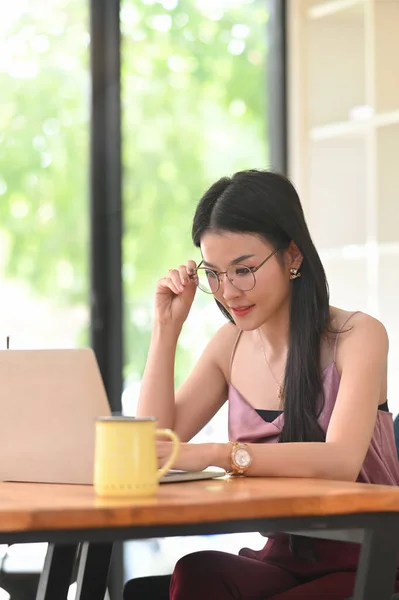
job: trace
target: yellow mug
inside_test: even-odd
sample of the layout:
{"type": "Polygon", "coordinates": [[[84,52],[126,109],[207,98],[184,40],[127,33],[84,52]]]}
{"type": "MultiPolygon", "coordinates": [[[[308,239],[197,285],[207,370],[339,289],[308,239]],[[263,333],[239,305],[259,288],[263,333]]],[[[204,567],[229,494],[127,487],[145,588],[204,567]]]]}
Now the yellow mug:
{"type": "Polygon", "coordinates": [[[177,456],[180,443],[178,436],[172,431],[168,429],[156,429],[156,418],[138,418],[118,416],[119,417],[100,417],[96,421],[94,472],[94,489],[96,494],[100,496],[135,497],[155,496],[160,478],[170,469],[177,456]],[[172,453],[166,464],[161,469],[157,469],[156,442],[156,437],[162,435],[170,438],[173,442],[172,453]]]}

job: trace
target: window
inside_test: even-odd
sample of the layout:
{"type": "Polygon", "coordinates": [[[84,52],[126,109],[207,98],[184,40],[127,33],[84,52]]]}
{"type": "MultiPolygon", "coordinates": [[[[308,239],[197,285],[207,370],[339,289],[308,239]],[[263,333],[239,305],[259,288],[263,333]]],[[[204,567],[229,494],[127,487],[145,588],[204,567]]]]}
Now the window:
{"type": "MultiPolygon", "coordinates": [[[[122,405],[126,414],[134,414],[147,353],[152,323],[152,305],[155,282],[172,267],[182,264],[189,258],[198,259],[198,251],[193,248],[190,236],[191,222],[196,204],[204,191],[217,178],[244,168],[264,168],[268,167],[266,66],[267,54],[266,22],[269,17],[265,0],[123,0],[121,8],[122,45],[124,208],[123,275],[125,298],[125,388],[122,405]]],[[[210,538],[192,538],[181,540],[155,540],[132,543],[135,550],[140,545],[140,551],[129,553],[129,543],[126,550],[127,577],[131,569],[135,576],[171,571],[178,557],[194,548],[227,546],[223,535],[210,538]]],[[[179,342],[176,364],[176,385],[184,379],[212,333],[224,321],[211,297],[198,293],[195,302],[179,342]]],[[[223,409],[199,436],[223,439],[228,429],[223,409]]],[[[228,549],[233,551],[234,541],[229,537],[228,549]]],[[[238,537],[237,547],[249,542],[238,537]]]]}
{"type": "MultiPolygon", "coordinates": [[[[88,3],[81,0],[14,0],[2,6],[0,25],[0,88],[1,92],[0,137],[0,348],[6,348],[6,337],[10,336],[10,348],[71,347],[88,344],[89,313],[88,308],[88,151],[89,134],[88,3]]],[[[39,573],[42,568],[47,544],[13,545],[3,563],[4,570],[10,572],[30,571],[39,573]]]]}

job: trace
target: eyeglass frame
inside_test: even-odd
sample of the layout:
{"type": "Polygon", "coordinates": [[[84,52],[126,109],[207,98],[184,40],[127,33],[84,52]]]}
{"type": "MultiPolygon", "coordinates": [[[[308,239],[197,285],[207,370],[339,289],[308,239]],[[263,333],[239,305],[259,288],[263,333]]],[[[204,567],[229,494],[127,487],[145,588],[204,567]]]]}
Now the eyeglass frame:
{"type": "Polygon", "coordinates": [[[242,290],[235,285],[227,275],[228,270],[222,272],[218,272],[210,268],[205,267],[201,267],[203,261],[202,259],[195,271],[195,277],[199,269],[209,271],[215,274],[218,282],[218,287],[213,293],[212,291],[208,292],[199,287],[197,282],[197,287],[204,293],[211,295],[215,294],[220,290],[221,282],[220,275],[226,275],[230,283],[237,289],[244,292],[250,291],[255,288],[256,284],[256,280],[255,273],[269,260],[281,249],[277,247],[273,252],[264,259],[258,266],[254,267],[249,267],[243,263],[239,263],[236,265],[230,265],[235,267],[240,266],[244,267],[247,269],[253,274],[254,284],[252,287],[246,290],[242,290]]]}

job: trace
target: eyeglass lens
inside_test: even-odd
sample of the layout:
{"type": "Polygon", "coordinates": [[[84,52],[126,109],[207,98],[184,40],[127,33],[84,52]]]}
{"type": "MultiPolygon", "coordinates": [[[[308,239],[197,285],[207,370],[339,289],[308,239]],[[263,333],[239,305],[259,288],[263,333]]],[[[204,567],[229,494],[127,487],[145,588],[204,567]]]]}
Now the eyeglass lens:
{"type": "MultiPolygon", "coordinates": [[[[250,291],[255,285],[255,277],[252,271],[244,265],[237,265],[229,267],[226,274],[229,280],[235,287],[241,291],[250,291]]],[[[209,269],[204,268],[200,268],[197,270],[198,282],[198,287],[206,293],[213,294],[217,292],[220,286],[219,277],[217,273],[209,269]]]]}

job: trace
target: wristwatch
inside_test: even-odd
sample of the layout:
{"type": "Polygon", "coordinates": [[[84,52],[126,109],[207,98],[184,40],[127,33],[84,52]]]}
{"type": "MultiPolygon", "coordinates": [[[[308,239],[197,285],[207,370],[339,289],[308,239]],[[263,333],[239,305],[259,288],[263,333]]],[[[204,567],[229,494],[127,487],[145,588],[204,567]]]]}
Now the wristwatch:
{"type": "Polygon", "coordinates": [[[252,462],[252,456],[250,452],[247,444],[236,442],[232,443],[232,448],[230,456],[231,462],[231,470],[230,474],[235,476],[239,476],[244,475],[250,466],[252,462]]]}

